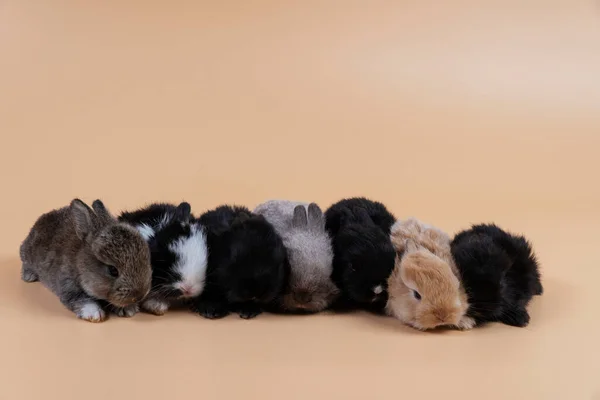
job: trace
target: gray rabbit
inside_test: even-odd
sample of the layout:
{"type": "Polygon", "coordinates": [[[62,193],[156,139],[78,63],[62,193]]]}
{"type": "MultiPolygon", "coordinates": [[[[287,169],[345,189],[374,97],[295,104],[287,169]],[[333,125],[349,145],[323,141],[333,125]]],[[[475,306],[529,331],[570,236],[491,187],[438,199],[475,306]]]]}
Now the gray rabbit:
{"type": "Polygon", "coordinates": [[[283,200],[272,200],[259,205],[253,212],[263,215],[275,228],[277,232],[282,238],[287,251],[290,265],[290,275],[286,291],[276,303],[276,308],[285,312],[314,313],[321,311],[329,307],[339,294],[339,290],[331,280],[333,253],[331,239],[325,229],[325,219],[322,211],[316,203],[306,203],[283,200]]]}
{"type": "Polygon", "coordinates": [[[56,294],[65,307],[75,313],[77,317],[92,322],[100,322],[106,319],[106,305],[119,316],[126,317],[133,316],[138,310],[138,302],[143,299],[150,290],[151,280],[150,254],[148,246],[139,232],[134,228],[124,223],[119,223],[109,212],[99,199],[92,204],[93,210],[79,199],[75,199],[66,207],[43,214],[36,222],[21,246],[20,251],[22,263],[22,279],[27,282],[39,281],[56,294]]]}

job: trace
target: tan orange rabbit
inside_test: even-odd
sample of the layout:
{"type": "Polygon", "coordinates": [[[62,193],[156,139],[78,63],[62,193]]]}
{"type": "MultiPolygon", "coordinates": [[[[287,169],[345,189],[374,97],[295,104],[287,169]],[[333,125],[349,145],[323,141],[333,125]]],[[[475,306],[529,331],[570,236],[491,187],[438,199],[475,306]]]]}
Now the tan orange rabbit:
{"type": "Polygon", "coordinates": [[[473,319],[465,315],[468,308],[467,295],[458,278],[458,273],[451,254],[449,236],[439,229],[412,218],[404,221],[397,221],[391,228],[391,239],[397,253],[394,270],[388,280],[389,298],[385,308],[388,314],[417,329],[424,330],[431,329],[441,326],[452,326],[462,329],[470,329],[476,324],[473,319]]]}

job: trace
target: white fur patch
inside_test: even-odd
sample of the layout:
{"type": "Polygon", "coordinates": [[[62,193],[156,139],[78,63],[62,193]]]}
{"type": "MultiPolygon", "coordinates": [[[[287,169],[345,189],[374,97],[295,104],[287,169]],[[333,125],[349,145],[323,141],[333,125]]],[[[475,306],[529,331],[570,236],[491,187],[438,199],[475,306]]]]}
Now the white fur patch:
{"type": "Polygon", "coordinates": [[[476,325],[476,321],[472,318],[471,317],[463,316],[457,325],[458,328],[462,330],[467,330],[471,329],[476,325]]]}
{"type": "Polygon", "coordinates": [[[171,213],[165,213],[162,217],[160,221],[158,223],[156,227],[156,230],[159,231],[163,229],[170,223],[173,216],[171,213]]]}
{"type": "Polygon", "coordinates": [[[146,224],[141,224],[136,227],[139,232],[146,241],[153,237],[155,233],[154,229],[150,226],[146,224]]]}
{"type": "Polygon", "coordinates": [[[172,244],[169,249],[178,255],[178,261],[174,267],[181,277],[181,281],[175,283],[173,286],[179,290],[186,286],[191,292],[188,297],[195,297],[201,294],[204,288],[208,257],[208,251],[206,241],[206,236],[202,227],[194,224],[191,227],[191,233],[189,237],[180,239],[172,244]]]}
{"type": "Polygon", "coordinates": [[[380,285],[377,286],[373,288],[373,292],[376,294],[379,294],[383,292],[383,287],[380,285]]]}
{"type": "Polygon", "coordinates": [[[151,225],[144,223],[137,225],[136,228],[140,233],[146,241],[153,237],[157,232],[165,228],[171,221],[174,216],[170,213],[164,213],[160,219],[153,220],[151,225]]]}
{"type": "Polygon", "coordinates": [[[105,318],[105,313],[102,309],[98,304],[93,302],[89,302],[82,306],[77,314],[78,317],[84,320],[92,322],[102,322],[105,318]]]}

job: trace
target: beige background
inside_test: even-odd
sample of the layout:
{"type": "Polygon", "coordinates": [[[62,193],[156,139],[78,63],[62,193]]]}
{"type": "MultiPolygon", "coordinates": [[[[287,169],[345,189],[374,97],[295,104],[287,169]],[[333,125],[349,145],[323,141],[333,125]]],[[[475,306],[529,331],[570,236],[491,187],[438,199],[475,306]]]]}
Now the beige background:
{"type": "Polygon", "coordinates": [[[326,399],[481,398],[492,399],[600,399],[598,296],[599,260],[600,31],[598,2],[574,0],[334,1],[147,1],[1,0],[0,5],[0,111],[2,195],[0,244],[0,399],[326,399]],[[78,321],[42,285],[22,283],[19,278],[18,246],[37,216],[78,196],[89,202],[100,196],[114,212],[153,200],[190,201],[196,213],[228,201],[253,206],[270,197],[317,201],[325,207],[344,196],[365,195],[384,202],[401,218],[413,215],[453,232],[475,222],[494,221],[531,239],[542,263],[546,293],[531,304],[532,323],[525,330],[495,324],[469,332],[418,333],[391,320],[362,314],[297,317],[264,316],[248,322],[234,316],[211,322],[180,311],[161,318],[141,314],[130,320],[113,318],[99,325],[78,321]]]}

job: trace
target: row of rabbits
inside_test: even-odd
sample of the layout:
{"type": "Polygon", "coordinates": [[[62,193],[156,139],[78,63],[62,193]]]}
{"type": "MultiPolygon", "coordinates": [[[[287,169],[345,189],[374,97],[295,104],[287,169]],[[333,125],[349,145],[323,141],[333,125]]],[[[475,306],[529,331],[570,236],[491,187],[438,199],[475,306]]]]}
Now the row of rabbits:
{"type": "Polygon", "coordinates": [[[252,318],[264,311],[276,313],[314,313],[329,309],[338,310],[364,309],[393,316],[412,327],[423,330],[444,326],[469,329],[478,324],[497,321],[516,326],[526,326],[530,320],[526,307],[533,296],[542,293],[539,269],[530,245],[523,237],[510,234],[491,224],[477,225],[456,235],[453,240],[443,231],[414,219],[397,220],[382,203],[362,198],[340,200],[323,213],[318,204],[278,200],[267,201],[251,211],[247,207],[224,205],[194,217],[189,203],[173,204],[157,203],[114,217],[98,199],[90,207],[77,198],[69,206],[41,215],[21,246],[22,279],[27,282],[40,281],[57,295],[62,303],[80,318],[92,322],[102,322],[110,311],[121,317],[131,317],[141,309],[160,316],[176,305],[186,307],[207,318],[221,318],[234,311],[244,318],[252,318]]]}

